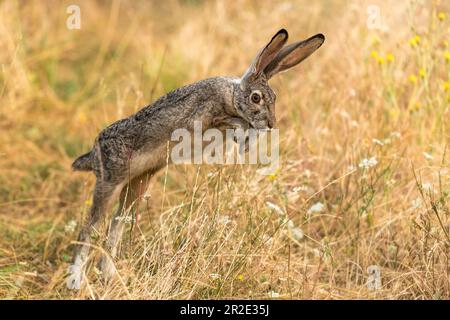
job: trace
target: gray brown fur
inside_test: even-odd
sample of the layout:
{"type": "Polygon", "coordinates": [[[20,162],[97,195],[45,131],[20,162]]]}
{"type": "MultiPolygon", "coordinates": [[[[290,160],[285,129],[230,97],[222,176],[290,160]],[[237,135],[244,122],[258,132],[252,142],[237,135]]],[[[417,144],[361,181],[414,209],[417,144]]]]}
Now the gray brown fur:
{"type": "MultiPolygon", "coordinates": [[[[241,78],[225,77],[216,77],[200,81],[174,90],[127,118],[115,122],[102,131],[95,140],[92,150],[76,159],[72,165],[74,170],[93,171],[96,177],[92,208],[87,222],[83,225],[78,238],[79,243],[75,249],[74,264],[69,268],[70,275],[67,282],[69,288],[78,290],[83,279],[83,272],[88,256],[92,232],[98,232],[99,223],[119,196],[120,203],[110,227],[107,248],[114,259],[124,226],[117,217],[137,204],[139,198],[145,191],[151,176],[166,164],[168,151],[171,147],[170,138],[173,131],[179,128],[184,128],[193,131],[195,121],[201,121],[203,130],[211,128],[242,128],[269,129],[275,127],[275,94],[268,84],[270,77],[297,64],[321,46],[325,37],[319,34],[306,40],[284,47],[288,36],[287,32],[282,28],[258,54],[250,66],[241,78]],[[255,94],[261,97],[257,104],[253,99],[255,94]]],[[[115,271],[111,258],[106,256],[101,259],[100,265],[105,278],[110,278],[115,271]]]]}

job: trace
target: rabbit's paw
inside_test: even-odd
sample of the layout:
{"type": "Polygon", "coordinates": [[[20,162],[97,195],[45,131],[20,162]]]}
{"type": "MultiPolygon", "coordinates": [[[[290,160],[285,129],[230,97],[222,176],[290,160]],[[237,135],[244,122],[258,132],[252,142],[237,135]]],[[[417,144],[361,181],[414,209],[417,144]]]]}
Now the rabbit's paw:
{"type": "Polygon", "coordinates": [[[104,280],[108,281],[108,280],[112,279],[116,272],[116,268],[111,258],[106,256],[103,256],[100,261],[100,266],[101,274],[104,280]]]}
{"type": "Polygon", "coordinates": [[[66,284],[68,289],[73,290],[79,290],[83,281],[83,273],[82,268],[80,265],[74,264],[69,267],[69,276],[68,276],[66,284]]]}

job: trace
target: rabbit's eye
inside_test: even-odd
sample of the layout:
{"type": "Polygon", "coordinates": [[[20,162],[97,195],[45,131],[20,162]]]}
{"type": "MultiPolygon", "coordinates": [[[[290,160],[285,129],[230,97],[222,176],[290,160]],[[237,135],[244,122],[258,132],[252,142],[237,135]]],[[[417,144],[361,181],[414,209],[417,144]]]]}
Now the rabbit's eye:
{"type": "Polygon", "coordinates": [[[260,94],[255,92],[256,93],[252,93],[251,97],[251,101],[254,103],[259,104],[259,103],[261,100],[261,96],[260,94]]]}

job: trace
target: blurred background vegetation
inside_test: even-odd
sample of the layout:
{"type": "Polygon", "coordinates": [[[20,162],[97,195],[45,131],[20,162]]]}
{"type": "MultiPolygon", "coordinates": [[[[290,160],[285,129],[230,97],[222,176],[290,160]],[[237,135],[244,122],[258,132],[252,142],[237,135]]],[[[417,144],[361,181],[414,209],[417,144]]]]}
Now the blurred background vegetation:
{"type": "MultiPolygon", "coordinates": [[[[392,298],[445,299],[450,298],[449,257],[450,236],[449,195],[450,88],[449,1],[229,1],[31,1],[3,0],[0,7],[0,298],[113,298],[122,299],[237,298],[310,299],[392,298]],[[242,74],[259,48],[281,27],[288,29],[291,42],[322,32],[326,37],[325,46],[298,67],[270,81],[278,96],[276,109],[281,138],[282,168],[267,178],[255,166],[174,166],[158,174],[127,233],[117,265],[120,280],[104,286],[99,279],[95,265],[90,266],[88,286],[76,293],[65,290],[64,279],[78,227],[89,208],[94,179],[91,175],[71,172],[70,163],[78,155],[89,150],[98,131],[114,121],[130,115],[174,88],[211,76],[242,74]],[[77,4],[81,11],[81,30],[69,30],[66,25],[68,5],[77,4]],[[370,286],[370,265],[380,270],[381,286],[372,291],[370,286]]],[[[104,240],[99,238],[97,255],[104,240]]]]}

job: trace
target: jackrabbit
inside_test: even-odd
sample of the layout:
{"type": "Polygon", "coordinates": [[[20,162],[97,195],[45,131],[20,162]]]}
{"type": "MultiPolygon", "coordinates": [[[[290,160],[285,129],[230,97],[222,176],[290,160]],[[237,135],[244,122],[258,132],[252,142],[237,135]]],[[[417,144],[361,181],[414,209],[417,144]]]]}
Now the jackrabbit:
{"type": "MultiPolygon", "coordinates": [[[[96,182],[93,197],[93,202],[88,219],[80,231],[72,264],[69,269],[67,285],[71,289],[80,289],[84,275],[84,268],[87,261],[92,233],[96,232],[102,219],[119,196],[120,201],[117,211],[112,219],[106,245],[111,257],[115,257],[124,226],[120,217],[122,210],[128,210],[139,203],[138,199],[145,191],[151,176],[166,164],[171,134],[177,128],[193,129],[194,121],[200,121],[204,130],[211,128],[240,128],[269,129],[275,127],[275,94],[268,84],[268,80],[274,75],[298,64],[321,46],[325,38],[321,33],[304,40],[285,46],[289,35],[285,29],[281,29],[257,55],[250,66],[241,78],[233,77],[214,77],[181,87],[169,93],[127,118],[117,121],[102,131],[95,140],[92,150],[76,159],[72,166],[75,171],[93,171],[96,177],[96,182]]],[[[103,256],[100,261],[101,274],[107,279],[114,275],[114,264],[109,257],[103,256]]]]}

